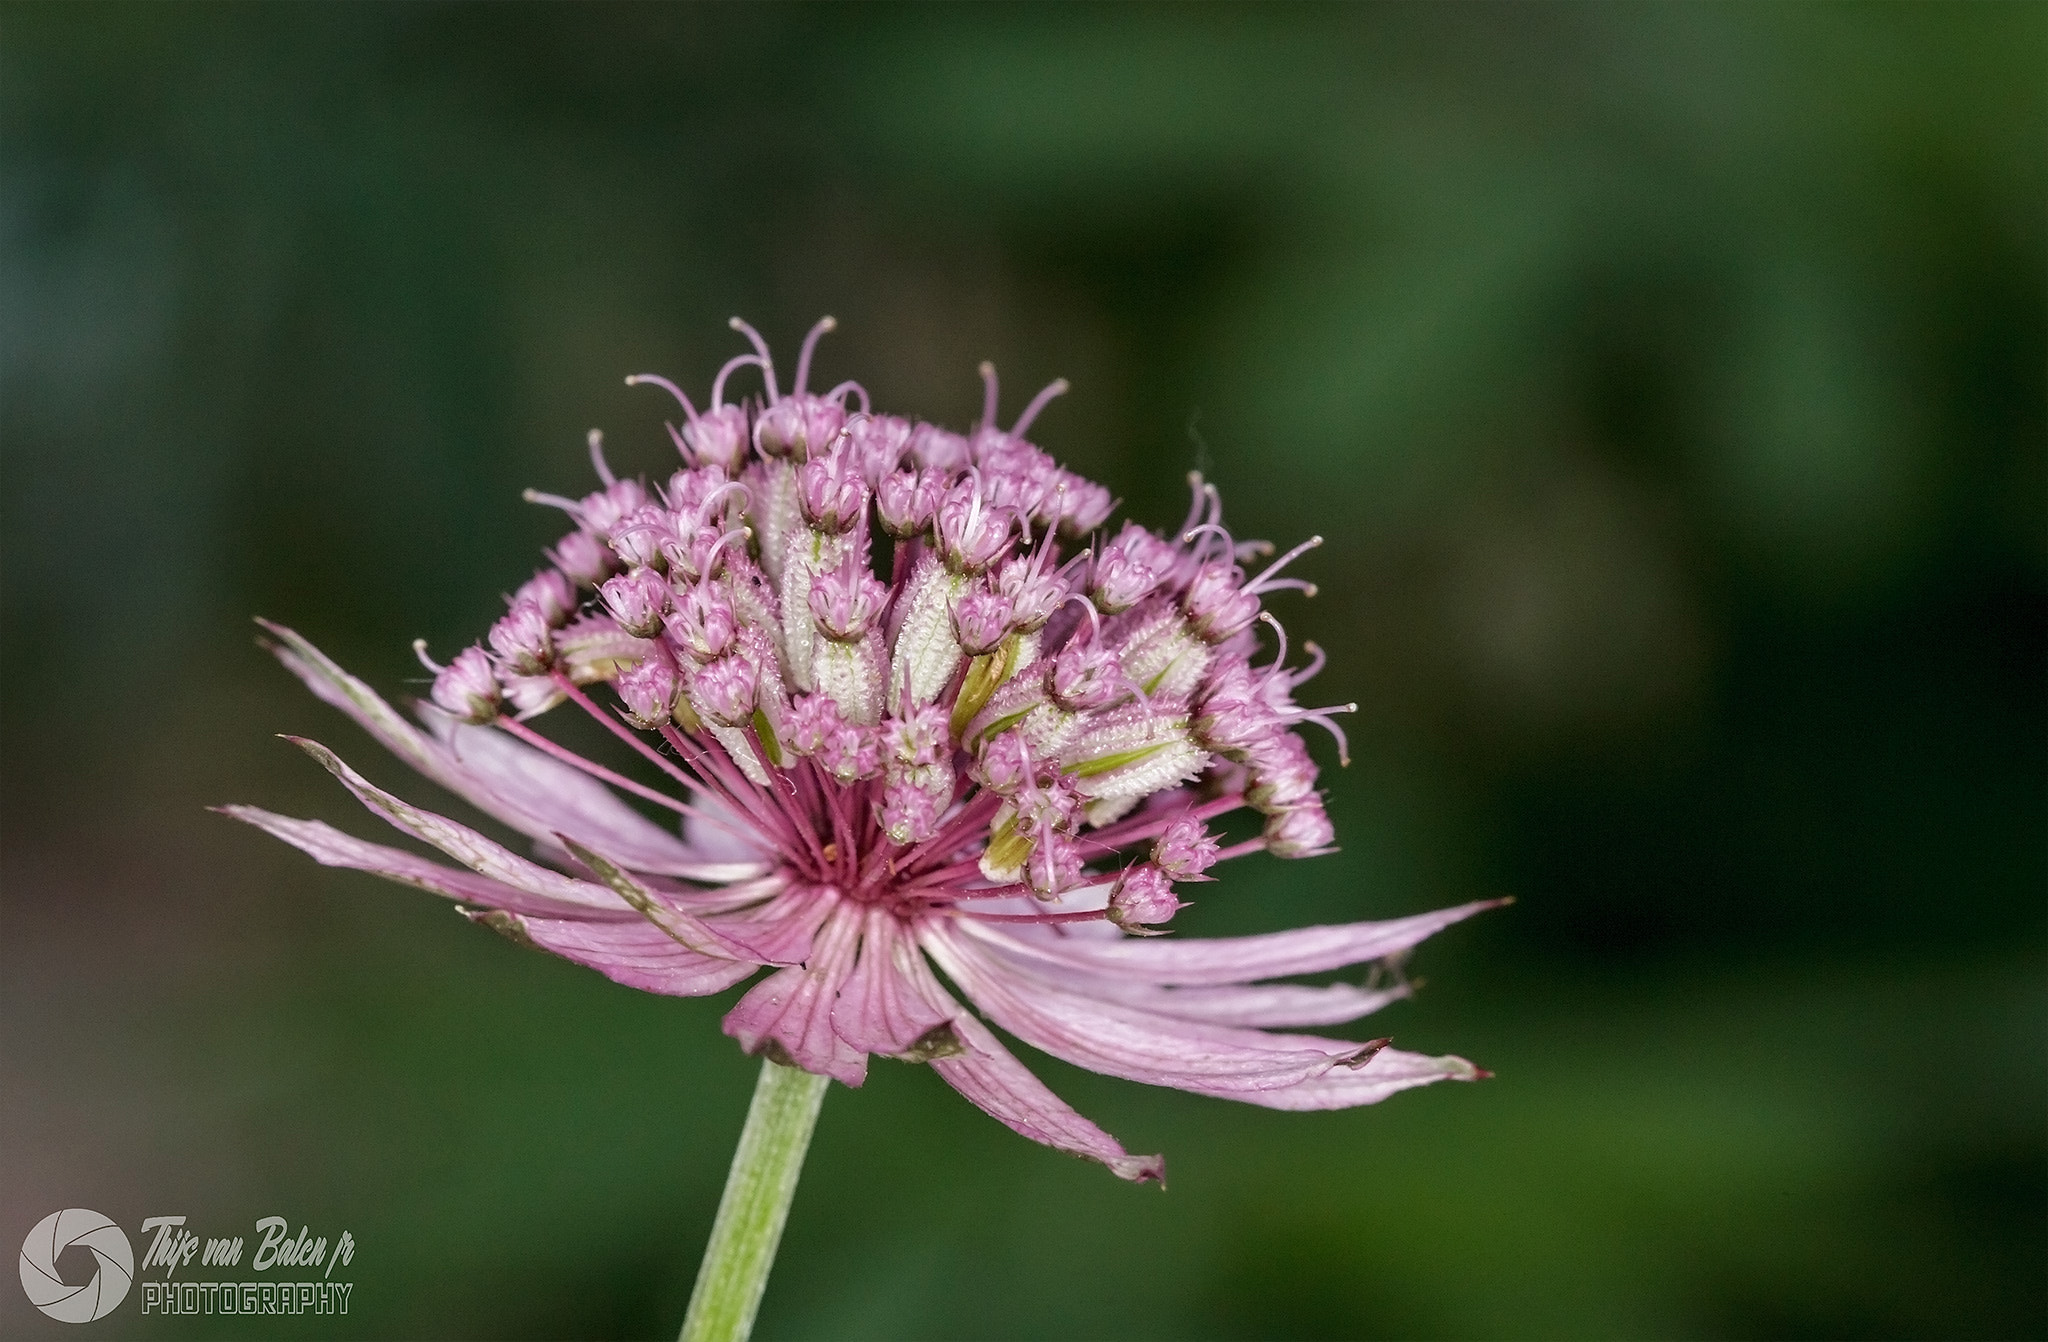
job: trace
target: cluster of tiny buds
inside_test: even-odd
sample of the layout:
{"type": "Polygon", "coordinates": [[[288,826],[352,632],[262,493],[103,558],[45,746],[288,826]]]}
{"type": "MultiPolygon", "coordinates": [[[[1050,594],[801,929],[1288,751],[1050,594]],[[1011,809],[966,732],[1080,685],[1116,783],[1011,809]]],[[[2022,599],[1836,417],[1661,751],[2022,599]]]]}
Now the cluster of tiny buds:
{"type": "Polygon", "coordinates": [[[1254,846],[1290,858],[1327,851],[1333,835],[1297,725],[1315,722],[1344,742],[1330,715],[1353,706],[1305,710],[1292,694],[1324,661],[1312,644],[1307,667],[1286,669],[1286,636],[1262,603],[1275,590],[1314,588],[1281,573],[1314,539],[1249,575],[1245,563],[1271,548],[1235,542],[1223,527],[1216,489],[1191,476],[1194,507],[1173,540],[1127,521],[1112,538],[1101,533],[1116,503],[1103,487],[1061,468],[1023,435],[1064,382],[1047,387],[1006,431],[997,426],[995,373],[984,364],[985,412],[971,435],[870,411],[866,391],[848,381],[821,395],[807,391],[812,354],[829,318],[806,339],[790,392],[782,392],[765,342],[735,321],[754,347],[720,369],[703,410],[665,378],[628,378],[669,392],[683,413],[669,431],[682,463],[661,485],[613,475],[595,430],[588,445],[601,487],[578,499],[529,493],[575,521],[481,642],[433,669],[432,703],[463,722],[516,724],[606,682],[625,721],[677,750],[714,751],[755,784],[783,786],[806,766],[846,794],[826,809],[869,827],[828,836],[834,857],[803,859],[854,870],[840,843],[969,854],[988,890],[1018,890],[1050,902],[1082,886],[1108,889],[1105,917],[1132,932],[1157,928],[1181,907],[1174,885],[1198,880],[1219,858],[1254,846]],[[1239,804],[1267,817],[1260,838],[1223,850],[1206,821],[1239,804]],[[766,385],[760,395],[728,401],[730,377],[751,367],[766,385]],[[1279,641],[1272,663],[1254,667],[1262,620],[1279,641]],[[1150,838],[1150,852],[1131,862],[1129,846],[1150,838]],[[1130,865],[1092,877],[1088,862],[1130,865]]]}

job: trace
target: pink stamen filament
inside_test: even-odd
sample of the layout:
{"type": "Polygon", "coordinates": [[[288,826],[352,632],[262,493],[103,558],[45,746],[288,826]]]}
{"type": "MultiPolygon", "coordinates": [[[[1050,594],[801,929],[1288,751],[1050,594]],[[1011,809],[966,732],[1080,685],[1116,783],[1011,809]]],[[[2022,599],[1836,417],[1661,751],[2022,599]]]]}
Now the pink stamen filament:
{"type": "Polygon", "coordinates": [[[522,499],[529,503],[553,507],[568,513],[580,523],[582,508],[580,501],[527,488],[522,495],[522,499]]]}
{"type": "Polygon", "coordinates": [[[1303,650],[1310,655],[1310,662],[1300,670],[1291,674],[1291,684],[1297,686],[1316,676],[1326,663],[1326,654],[1315,641],[1304,641],[1303,650]]]}
{"type": "Polygon", "coordinates": [[[1071,389],[1067,379],[1059,378],[1042,389],[1021,414],[1010,430],[1011,436],[1021,438],[1044,408],[1054,399],[1071,389]]]}
{"type": "Polygon", "coordinates": [[[594,469],[602,483],[608,488],[617,482],[605,458],[603,450],[603,436],[601,430],[592,428],[587,435],[588,448],[594,469]]]}
{"type": "Polygon", "coordinates": [[[766,343],[755,328],[736,315],[728,321],[731,328],[743,334],[753,345],[765,379],[768,404],[772,406],[778,402],[780,398],[775,377],[772,358],[766,343]]]}
{"type": "Polygon", "coordinates": [[[651,374],[639,374],[626,377],[624,381],[626,386],[635,386],[644,384],[658,387],[670,393],[685,411],[688,421],[694,423],[698,417],[696,410],[687,395],[674,383],[667,378],[651,374]]]}
{"type": "MultiPolygon", "coordinates": [[[[719,797],[719,790],[686,773],[672,761],[653,749],[621,721],[598,707],[564,674],[558,670],[551,677],[559,689],[588,714],[665,773],[693,791],[707,792],[719,797]]],[[[717,825],[738,837],[750,840],[755,837],[733,829],[730,824],[689,804],[669,798],[670,804],[695,817],[717,825]]]]}
{"type": "Polygon", "coordinates": [[[500,717],[495,725],[544,753],[605,783],[682,814],[696,814],[708,820],[712,819],[688,805],[666,794],[618,774],[563,747],[517,720],[500,717]]]}
{"type": "Polygon", "coordinates": [[[723,365],[714,380],[711,393],[710,408],[713,412],[723,408],[723,397],[726,384],[730,375],[742,367],[749,366],[766,367],[759,355],[748,354],[736,356],[723,365]]]}
{"type": "Polygon", "coordinates": [[[984,361],[979,366],[979,373],[984,383],[984,400],[981,427],[988,429],[995,429],[998,404],[999,387],[996,370],[992,362],[984,361]]]}
{"type": "MultiPolygon", "coordinates": [[[[801,347],[792,390],[793,395],[800,396],[804,394],[816,346],[824,334],[836,329],[836,319],[828,315],[821,318],[806,335],[801,347]]],[[[763,358],[767,357],[764,349],[763,358]]]]}
{"type": "Polygon", "coordinates": [[[846,396],[857,395],[860,402],[860,414],[865,416],[871,414],[871,401],[866,389],[857,381],[849,380],[836,385],[821,398],[828,401],[838,401],[843,407],[846,396]]]}
{"type": "Polygon", "coordinates": [[[1333,706],[1312,710],[1295,710],[1290,720],[1312,723],[1323,728],[1331,734],[1338,744],[1340,755],[1340,765],[1349,767],[1348,740],[1344,732],[1328,715],[1333,713],[1356,712],[1359,705],[1355,703],[1333,706]]]}
{"type": "Polygon", "coordinates": [[[932,856],[944,857],[963,844],[971,833],[984,825],[1000,808],[1003,798],[998,794],[983,791],[947,821],[933,837],[916,845],[897,861],[898,870],[907,874],[915,873],[923,860],[932,856]]]}
{"type": "Polygon", "coordinates": [[[1142,840],[1155,837],[1182,817],[1205,821],[1245,805],[1242,793],[1232,793],[1206,803],[1184,807],[1165,807],[1075,838],[1077,848],[1090,848],[1103,853],[1111,852],[1142,840]]]}
{"type": "Polygon", "coordinates": [[[757,731],[750,727],[745,730],[745,737],[769,774],[771,782],[783,785],[769,788],[769,792],[792,832],[803,842],[814,862],[813,874],[821,878],[830,864],[826,860],[816,834],[815,817],[800,812],[799,784],[783,768],[773,762],[757,731]]]}
{"type": "MultiPolygon", "coordinates": [[[[1274,561],[1245,587],[1246,592],[1255,594],[1282,585],[1277,583],[1269,584],[1269,580],[1288,564],[1305,553],[1322,545],[1323,537],[1316,535],[1309,538],[1282,555],[1274,561]]],[[[1293,580],[1298,585],[1312,589],[1312,585],[1293,580]]]]}
{"type": "Polygon", "coordinates": [[[1204,482],[1199,471],[1191,471],[1187,478],[1192,494],[1191,508],[1180,529],[1182,534],[1186,533],[1201,520],[1201,515],[1206,497],[1204,482]]]}
{"type": "Polygon", "coordinates": [[[1063,924],[1103,920],[1107,918],[1107,908],[1097,910],[1034,914],[1002,914],[982,913],[964,909],[956,909],[958,916],[973,918],[979,921],[997,923],[1029,923],[1047,925],[1063,924]]]}

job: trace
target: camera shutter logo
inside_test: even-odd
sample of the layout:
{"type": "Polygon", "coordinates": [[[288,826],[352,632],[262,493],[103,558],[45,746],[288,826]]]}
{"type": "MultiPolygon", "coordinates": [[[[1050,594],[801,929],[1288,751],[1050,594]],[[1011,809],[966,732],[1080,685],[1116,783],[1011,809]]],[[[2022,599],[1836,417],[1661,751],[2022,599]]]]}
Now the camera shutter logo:
{"type": "Polygon", "coordinates": [[[95,1211],[75,1208],[53,1213],[36,1224],[22,1245],[20,1264],[21,1283],[29,1301],[50,1318],[69,1323],[86,1323],[109,1315],[127,1295],[132,1282],[134,1262],[131,1244],[117,1223],[95,1211]],[[58,1255],[75,1244],[89,1249],[98,1264],[90,1281],[81,1287],[64,1282],[56,1267],[58,1255]]]}

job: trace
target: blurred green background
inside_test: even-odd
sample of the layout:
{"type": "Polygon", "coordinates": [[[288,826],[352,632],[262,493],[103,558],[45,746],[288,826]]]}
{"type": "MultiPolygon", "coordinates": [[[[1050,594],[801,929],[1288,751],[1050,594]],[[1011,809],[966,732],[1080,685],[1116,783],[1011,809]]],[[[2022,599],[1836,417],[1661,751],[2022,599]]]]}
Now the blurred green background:
{"type": "MultiPolygon", "coordinates": [[[[652,369],[703,387],[745,313],[784,348],[829,311],[824,378],[860,377],[884,406],[964,426],[978,408],[977,360],[995,358],[1015,400],[1057,374],[1075,381],[1035,436],[1159,526],[1179,519],[1189,467],[1219,479],[1240,535],[1328,536],[1289,628],[1331,649],[1321,697],[1359,700],[1352,768],[1328,774],[1343,853],[1311,863],[1238,862],[1184,919],[1196,934],[1398,914],[1496,893],[1519,901],[1423,948],[1424,994],[1374,1021],[1410,1047],[1467,1054],[1499,1075],[1343,1114],[1283,1115],[1033,1065],[1134,1149],[1169,1154],[1172,1191],[1136,1188],[1012,1136],[919,1069],[881,1064],[866,1090],[831,1094],[759,1329],[763,1338],[2023,1337],[2048,1333],[2044,898],[2048,891],[2047,10],[2037,5],[874,7],[5,6],[0,15],[0,421],[5,638],[0,1232],[73,1205],[231,1234],[272,1213],[359,1242],[347,1319],[164,1322],[122,1305],[104,1336],[661,1337],[677,1326],[755,1069],[716,1029],[728,1001],[644,997],[466,926],[435,899],[314,864],[200,808],[232,799],[379,829],[275,732],[315,734],[384,782],[432,795],[252,647],[251,614],[289,621],[390,693],[418,688],[408,642],[471,640],[560,527],[518,491],[584,488],[583,431],[604,425],[617,462],[666,471],[661,400],[619,380],[652,369]]],[[[6,1286],[0,1333],[63,1336],[6,1286]]]]}

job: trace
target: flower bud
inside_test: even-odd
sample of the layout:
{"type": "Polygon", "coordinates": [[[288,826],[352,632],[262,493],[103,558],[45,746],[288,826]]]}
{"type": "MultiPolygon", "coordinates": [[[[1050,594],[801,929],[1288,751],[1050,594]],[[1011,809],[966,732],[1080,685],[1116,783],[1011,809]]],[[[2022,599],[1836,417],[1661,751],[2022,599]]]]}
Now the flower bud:
{"type": "Polygon", "coordinates": [[[887,597],[887,588],[866,569],[854,547],[849,547],[839,565],[816,575],[808,593],[809,610],[825,637],[841,642],[854,642],[866,636],[887,597]]]}
{"type": "Polygon", "coordinates": [[[1104,613],[1117,613],[1132,608],[1158,588],[1172,570],[1176,554],[1173,548],[1143,528],[1127,522],[1121,534],[1104,547],[1094,561],[1090,589],[1090,596],[1104,613]]]}
{"type": "Polygon", "coordinates": [[[614,687],[625,709],[625,715],[634,725],[644,730],[657,730],[670,721],[680,686],[675,670],[664,655],[651,656],[619,673],[614,682],[614,687]]]}
{"type": "Polygon", "coordinates": [[[674,515],[659,506],[649,504],[623,517],[610,529],[609,546],[628,567],[660,567],[666,564],[664,547],[681,541],[674,515]]]}
{"type": "Polygon", "coordinates": [[[1334,838],[1334,831],[1320,800],[1312,800],[1270,817],[1264,831],[1268,849],[1277,858],[1298,858],[1319,855],[1329,850],[1334,838]]]}
{"type": "Polygon", "coordinates": [[[1120,660],[1115,652],[1092,639],[1076,636],[1054,657],[1046,688],[1054,703],[1068,712],[1085,712],[1106,706],[1126,692],[1120,660]]]}
{"type": "Polygon", "coordinates": [[[845,412],[839,404],[815,396],[799,394],[785,397],[762,411],[757,418],[754,435],[756,445],[766,457],[790,456],[800,463],[829,449],[845,423],[845,412]]]}
{"type": "Polygon", "coordinates": [[[1059,501],[1055,493],[1052,469],[1049,462],[1045,470],[993,471],[985,473],[983,479],[983,497],[989,507],[1039,521],[1047,520],[1045,515],[1049,510],[1056,521],[1059,501]]]}
{"type": "Polygon", "coordinates": [[[1075,844],[1063,834],[1048,831],[1040,834],[1024,864],[1022,874],[1024,882],[1034,895],[1042,899],[1051,899],[1073,884],[1080,875],[1081,865],[1075,844]]]}
{"type": "Polygon", "coordinates": [[[543,675],[513,675],[503,678],[504,698],[519,720],[524,720],[536,716],[562,702],[564,698],[559,686],[552,677],[543,675]]]}
{"type": "Polygon", "coordinates": [[[963,480],[948,492],[937,511],[937,530],[942,552],[950,565],[958,571],[978,572],[996,558],[1009,542],[1012,522],[1010,514],[996,512],[988,506],[971,480],[963,480]]]}
{"type": "Polygon", "coordinates": [[[601,540],[609,540],[612,531],[626,518],[649,503],[644,487],[636,479],[622,478],[587,496],[580,502],[577,515],[583,526],[601,540]]]}
{"type": "Polygon", "coordinates": [[[876,776],[881,772],[878,743],[874,729],[862,725],[842,722],[838,728],[826,735],[815,752],[816,761],[840,783],[845,784],[876,776]]]}
{"type": "Polygon", "coordinates": [[[977,583],[955,599],[950,612],[954,634],[963,651],[973,657],[992,653],[1010,633],[1012,626],[1012,607],[1009,599],[977,583]]]}
{"type": "Polygon", "coordinates": [[[431,700],[445,712],[474,724],[486,723],[497,717],[502,700],[502,692],[490,661],[480,647],[473,645],[461,652],[436,674],[430,693],[431,700]]]}
{"type": "Polygon", "coordinates": [[[823,693],[798,697],[786,717],[785,740],[797,754],[809,756],[838,782],[848,784],[880,773],[879,749],[874,729],[844,720],[837,704],[823,693]]]}
{"type": "Polygon", "coordinates": [[[876,497],[878,518],[884,531],[898,540],[908,539],[919,534],[929,526],[934,516],[944,488],[943,478],[934,471],[896,471],[884,477],[878,487],[876,497]]]}
{"type": "Polygon", "coordinates": [[[508,598],[508,606],[527,601],[538,607],[551,626],[560,627],[578,607],[579,599],[575,584],[559,570],[545,569],[538,572],[508,598]]]}
{"type": "Polygon", "coordinates": [[[1219,850],[1216,840],[1210,836],[1202,822],[1190,816],[1184,816],[1174,821],[1155,841],[1152,850],[1152,860],[1166,876],[1175,881],[1183,881],[1198,878],[1217,861],[1219,850]]]}
{"type": "Polygon", "coordinates": [[[1267,815],[1278,814],[1313,797],[1317,770],[1300,737],[1291,732],[1279,732],[1249,752],[1250,783],[1246,790],[1246,802],[1267,815]]]}
{"type": "Polygon", "coordinates": [[[1138,865],[1123,873],[1114,886],[1108,904],[1108,918],[1124,931],[1138,935],[1152,935],[1148,928],[1169,921],[1183,905],[1174,893],[1170,881],[1159,868],[1148,863],[1138,865]]]}
{"type": "Polygon", "coordinates": [[[1060,534],[1069,539],[1082,537],[1102,526],[1115,508],[1115,499],[1107,488],[1071,472],[1062,470],[1058,476],[1055,491],[1060,501],[1058,528],[1060,534]]]}
{"type": "Polygon", "coordinates": [[[748,421],[745,409],[737,404],[715,407],[698,416],[680,431],[678,445],[696,465],[717,468],[731,476],[745,456],[749,439],[748,421]]]}
{"type": "Polygon", "coordinates": [[[752,660],[744,655],[732,654],[709,663],[698,670],[692,685],[692,699],[704,717],[717,725],[736,729],[750,725],[757,705],[759,690],[759,671],[752,660]]]}
{"type": "MultiPolygon", "coordinates": [[[[713,467],[679,469],[670,478],[664,497],[670,510],[703,522],[703,506],[710,497],[729,483],[723,471],[713,467]]],[[[728,495],[737,495],[739,491],[728,491],[728,495]]]]}
{"type": "Polygon", "coordinates": [[[491,627],[487,638],[502,663],[519,675],[537,675],[547,670],[553,659],[552,629],[539,605],[531,601],[521,601],[491,627]]]}
{"type": "Polygon", "coordinates": [[[1011,794],[1021,787],[1033,775],[1033,763],[1022,734],[1014,729],[997,734],[986,742],[972,768],[970,776],[980,785],[998,793],[1011,794]]]}
{"type": "Polygon", "coordinates": [[[890,783],[876,807],[877,821],[890,839],[898,845],[908,845],[932,837],[936,832],[936,808],[932,798],[927,792],[906,782],[890,783]]]}
{"type": "Polygon", "coordinates": [[[927,704],[913,709],[905,717],[891,717],[882,724],[881,745],[891,776],[944,763],[951,750],[945,713],[936,705],[927,704]]]}
{"type": "Polygon", "coordinates": [[[649,638],[661,632],[670,594],[668,581],[649,567],[640,567],[606,580],[599,589],[599,596],[606,609],[623,629],[636,637],[649,638]]]}
{"type": "Polygon", "coordinates": [[[664,550],[670,573],[680,581],[719,577],[724,572],[727,561],[737,550],[743,549],[744,529],[721,533],[716,524],[706,524],[690,530],[682,541],[665,543],[664,550]]]}
{"type": "Polygon", "coordinates": [[[784,743],[798,756],[810,756],[816,753],[830,734],[836,731],[843,721],[835,702],[826,696],[818,694],[796,695],[786,717],[783,734],[784,743]]]}
{"type": "Polygon", "coordinates": [[[719,586],[706,582],[693,585],[676,596],[666,626],[669,636],[697,662],[709,662],[725,654],[733,644],[738,627],[738,620],[731,602],[719,586]]]}
{"type": "Polygon", "coordinates": [[[1182,598],[1193,632],[1209,643],[1219,643],[1249,626],[1257,617],[1260,605],[1257,595],[1240,589],[1242,574],[1232,565],[1213,561],[1201,566],[1196,572],[1182,598]]]}
{"type": "Polygon", "coordinates": [[[906,448],[912,458],[925,469],[948,475],[965,468],[969,463],[969,447],[966,438],[933,425],[920,423],[914,426],[906,448]]]}
{"type": "Polygon", "coordinates": [[[1055,482],[1054,477],[1059,469],[1056,462],[1046,453],[1029,442],[998,429],[983,428],[976,431],[970,439],[970,452],[977,467],[986,474],[1007,475],[1029,479],[1049,490],[1055,482]]]}
{"type": "Polygon", "coordinates": [[[1282,726],[1247,666],[1239,659],[1213,674],[1200,702],[1200,709],[1192,724],[1196,740],[1207,749],[1241,758],[1277,734],[1282,726]]]}
{"type": "Polygon", "coordinates": [[[818,531],[834,535],[843,534],[853,528],[866,510],[867,491],[858,463],[850,453],[841,451],[814,458],[801,467],[798,474],[798,502],[805,520],[818,531]]]}
{"type": "Polygon", "coordinates": [[[905,454],[912,432],[912,423],[899,417],[886,415],[866,415],[853,418],[844,429],[842,450],[848,452],[859,467],[863,478],[872,488],[893,472],[905,454]]]}
{"type": "Polygon", "coordinates": [[[616,567],[616,558],[605,545],[589,532],[580,530],[567,534],[547,555],[569,579],[580,587],[593,587],[616,567]]]}
{"type": "Polygon", "coordinates": [[[1040,629],[1070,594],[1066,586],[1055,574],[1046,573],[1038,556],[1044,554],[1042,549],[1032,557],[1014,556],[1005,560],[998,571],[995,590],[1011,602],[1013,628],[1026,632],[1040,629]]]}

